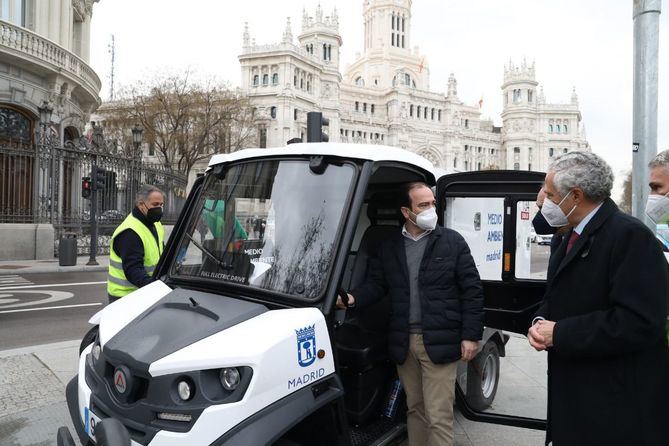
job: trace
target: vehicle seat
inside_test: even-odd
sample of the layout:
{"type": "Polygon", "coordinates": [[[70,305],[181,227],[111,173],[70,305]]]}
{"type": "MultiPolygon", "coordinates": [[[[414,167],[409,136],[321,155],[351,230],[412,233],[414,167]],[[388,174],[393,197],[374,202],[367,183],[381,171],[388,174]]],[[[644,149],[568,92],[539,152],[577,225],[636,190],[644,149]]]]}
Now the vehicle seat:
{"type": "MultiPolygon", "coordinates": [[[[341,365],[354,371],[364,371],[379,362],[387,359],[387,336],[390,307],[387,297],[369,306],[361,308],[355,308],[352,312],[351,318],[347,318],[337,330],[335,338],[339,359],[341,365]]],[[[353,290],[366,280],[370,258],[377,255],[379,246],[383,241],[395,236],[400,229],[397,224],[399,211],[396,202],[396,193],[390,201],[379,195],[373,196],[368,206],[368,214],[371,224],[366,230],[361,240],[359,248],[355,256],[349,277],[345,277],[342,287],[347,291],[353,290]]]]}

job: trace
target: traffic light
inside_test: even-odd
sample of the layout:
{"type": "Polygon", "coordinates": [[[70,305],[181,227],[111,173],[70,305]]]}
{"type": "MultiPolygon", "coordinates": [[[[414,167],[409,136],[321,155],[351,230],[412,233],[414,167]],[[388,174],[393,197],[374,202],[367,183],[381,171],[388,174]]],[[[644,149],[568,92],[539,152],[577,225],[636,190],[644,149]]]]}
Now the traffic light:
{"type": "Polygon", "coordinates": [[[106,188],[107,171],[97,166],[93,166],[93,186],[95,190],[101,191],[106,188]]]}
{"type": "Polygon", "coordinates": [[[329,138],[327,134],[322,132],[322,126],[329,126],[329,120],[323,117],[321,112],[307,112],[307,142],[328,142],[329,138]]]}
{"type": "Polygon", "coordinates": [[[92,190],[91,178],[87,176],[83,177],[82,178],[82,197],[85,199],[89,199],[91,198],[92,190]]]}

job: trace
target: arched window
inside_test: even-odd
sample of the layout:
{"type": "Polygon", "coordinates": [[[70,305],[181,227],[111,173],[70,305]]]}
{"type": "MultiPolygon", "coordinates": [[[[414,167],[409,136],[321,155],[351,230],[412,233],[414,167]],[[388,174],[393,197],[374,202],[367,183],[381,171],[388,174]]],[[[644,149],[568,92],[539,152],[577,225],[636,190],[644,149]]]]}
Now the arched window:
{"type": "Polygon", "coordinates": [[[566,124],[564,124],[563,127],[563,133],[566,133],[564,134],[568,133],[568,129],[566,124]]]}
{"type": "Polygon", "coordinates": [[[370,110],[371,114],[374,114],[375,110],[375,105],[373,104],[370,105],[370,110]]]}
{"type": "Polygon", "coordinates": [[[294,110],[294,120],[297,120],[298,118],[298,110],[296,107],[294,110]]]}
{"type": "Polygon", "coordinates": [[[468,161],[465,161],[464,164],[464,170],[467,171],[468,171],[468,161]]]}
{"type": "Polygon", "coordinates": [[[548,127],[549,133],[553,133],[553,125],[551,124],[550,123],[548,127]]]}
{"type": "Polygon", "coordinates": [[[259,82],[259,75],[254,75],[253,78],[253,87],[258,86],[259,82]]]}
{"type": "Polygon", "coordinates": [[[391,21],[391,26],[392,30],[395,30],[395,14],[393,11],[391,21]]]}
{"type": "Polygon", "coordinates": [[[323,60],[327,60],[327,45],[325,44],[323,44],[323,60]]]}
{"type": "Polygon", "coordinates": [[[515,164],[514,162],[514,170],[520,170],[520,163],[516,162],[515,164]]]}
{"type": "Polygon", "coordinates": [[[420,118],[421,116],[421,106],[417,106],[417,118],[420,118]]]}
{"type": "Polygon", "coordinates": [[[555,127],[555,133],[559,133],[561,132],[561,128],[560,124],[556,124],[555,127]]]}
{"type": "Polygon", "coordinates": [[[327,58],[327,60],[331,61],[332,59],[332,50],[331,52],[332,46],[330,45],[328,45],[327,58]]]}
{"type": "Polygon", "coordinates": [[[361,77],[357,77],[355,80],[355,85],[360,87],[364,87],[364,79],[361,77]]]}
{"type": "Polygon", "coordinates": [[[438,110],[438,121],[441,121],[442,117],[442,115],[441,117],[442,111],[440,110],[438,110]]]}
{"type": "Polygon", "coordinates": [[[409,116],[412,117],[413,117],[414,111],[414,106],[415,105],[411,104],[409,110],[409,116]]]}
{"type": "Polygon", "coordinates": [[[564,154],[568,153],[568,149],[566,148],[564,148],[563,151],[564,154]]]}
{"type": "Polygon", "coordinates": [[[359,103],[357,100],[355,103],[355,110],[356,112],[359,111],[359,103]]]}
{"type": "Polygon", "coordinates": [[[411,85],[411,76],[407,73],[405,73],[405,83],[407,86],[411,85]]]}
{"type": "Polygon", "coordinates": [[[401,47],[404,48],[405,48],[405,37],[403,34],[401,37],[401,47]]]}
{"type": "Polygon", "coordinates": [[[269,83],[269,75],[267,74],[263,74],[262,83],[263,86],[267,86],[269,83]]]}
{"type": "Polygon", "coordinates": [[[304,80],[302,77],[300,80],[300,89],[304,89],[304,80]]]}
{"type": "Polygon", "coordinates": [[[424,119],[427,119],[428,117],[428,107],[424,107],[424,119]]]}
{"type": "Polygon", "coordinates": [[[469,128],[469,120],[467,119],[465,119],[465,128],[469,128]]]}
{"type": "Polygon", "coordinates": [[[454,169],[457,168],[457,158],[458,157],[454,158],[453,163],[453,167],[454,169]]]}
{"type": "Polygon", "coordinates": [[[434,122],[435,116],[435,110],[433,107],[431,110],[431,120],[433,120],[434,122]]]}
{"type": "Polygon", "coordinates": [[[311,92],[311,85],[310,81],[307,81],[306,86],[306,88],[307,92],[311,92]]]}
{"type": "Polygon", "coordinates": [[[277,114],[277,107],[273,106],[270,109],[270,115],[272,119],[275,119],[277,114]]]}
{"type": "Polygon", "coordinates": [[[25,114],[12,108],[0,106],[0,143],[17,143],[21,145],[28,145],[32,143],[33,131],[33,121],[25,114]]]}
{"type": "Polygon", "coordinates": [[[391,33],[391,46],[395,46],[395,33],[391,33]]]}
{"type": "Polygon", "coordinates": [[[549,157],[553,157],[554,155],[554,148],[549,148],[549,157]]]}
{"type": "Polygon", "coordinates": [[[272,76],[272,85],[277,86],[279,82],[279,78],[278,73],[274,73],[272,76]]]}

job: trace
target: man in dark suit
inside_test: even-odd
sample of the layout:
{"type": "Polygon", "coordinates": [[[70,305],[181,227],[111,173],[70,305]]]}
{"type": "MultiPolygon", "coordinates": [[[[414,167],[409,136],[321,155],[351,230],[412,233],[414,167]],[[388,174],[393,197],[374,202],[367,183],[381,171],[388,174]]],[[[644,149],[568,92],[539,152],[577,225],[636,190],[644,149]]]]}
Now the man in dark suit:
{"type": "Polygon", "coordinates": [[[387,296],[391,305],[388,340],[390,357],[397,365],[398,373],[407,397],[409,445],[453,445],[453,407],[457,360],[469,361],[476,355],[483,330],[483,294],[479,275],[467,244],[463,237],[455,231],[437,226],[436,202],[431,190],[425,183],[410,183],[400,192],[401,210],[406,224],[394,236],[380,245],[377,256],[370,259],[367,280],[349,294],[349,305],[356,301],[358,306],[365,306],[387,296]]]}
{"type": "Polygon", "coordinates": [[[669,438],[669,349],[663,330],[667,314],[667,296],[669,292],[669,272],[665,258],[652,232],[639,221],[621,212],[609,197],[614,178],[610,168],[599,156],[586,152],[572,152],[556,159],[549,168],[545,183],[546,199],[541,211],[550,225],[557,226],[570,224],[573,228],[550,258],[545,298],[528,333],[529,342],[537,350],[548,350],[548,427],[546,444],[552,441],[554,446],[605,445],[665,445],[669,438]]]}

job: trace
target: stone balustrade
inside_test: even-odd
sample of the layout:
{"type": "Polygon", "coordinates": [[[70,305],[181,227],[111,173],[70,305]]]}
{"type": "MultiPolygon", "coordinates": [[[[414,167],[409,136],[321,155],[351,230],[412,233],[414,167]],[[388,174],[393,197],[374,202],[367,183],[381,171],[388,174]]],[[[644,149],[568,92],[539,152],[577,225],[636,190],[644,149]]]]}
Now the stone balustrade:
{"type": "Polygon", "coordinates": [[[84,88],[97,100],[101,86],[101,81],[93,69],[76,55],[47,39],[26,29],[4,21],[0,21],[0,52],[6,52],[30,61],[41,66],[46,66],[58,73],[62,72],[70,77],[77,79],[84,88]]]}

